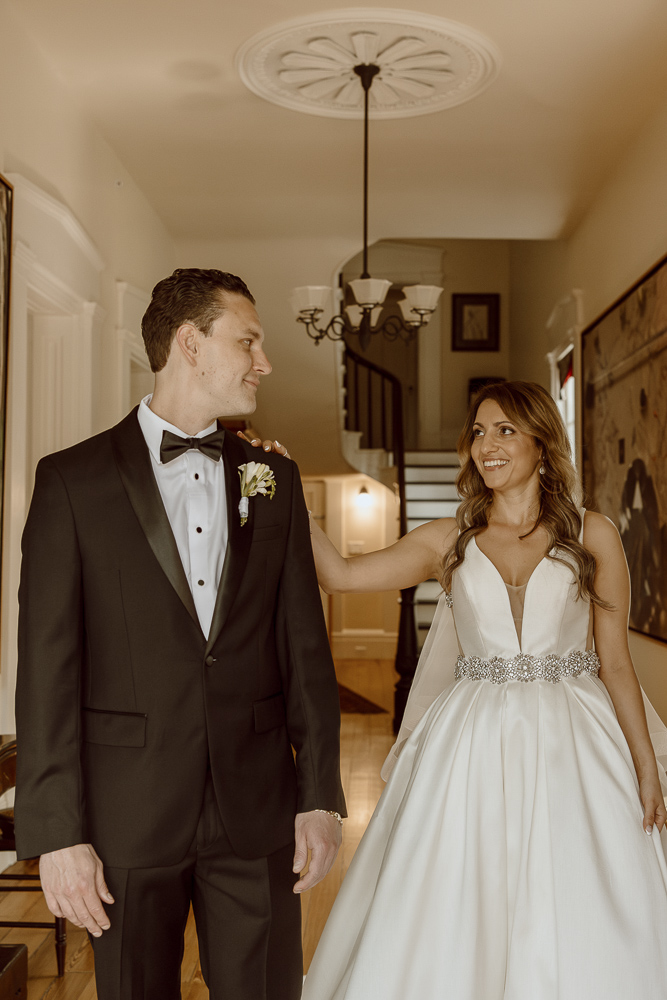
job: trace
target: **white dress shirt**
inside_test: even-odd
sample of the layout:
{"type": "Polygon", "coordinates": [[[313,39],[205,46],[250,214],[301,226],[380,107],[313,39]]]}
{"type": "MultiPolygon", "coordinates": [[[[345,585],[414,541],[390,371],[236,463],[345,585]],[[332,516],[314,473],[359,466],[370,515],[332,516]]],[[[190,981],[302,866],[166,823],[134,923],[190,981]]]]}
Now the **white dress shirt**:
{"type": "Polygon", "coordinates": [[[138,411],[138,419],[151,456],[152,466],[190,588],[202,630],[208,639],[227,545],[228,533],[224,467],[222,459],[214,461],[197,450],[191,450],[165,464],[160,461],[160,447],[164,429],[184,438],[189,436],[202,437],[216,430],[216,422],[195,435],[188,435],[153,412],[149,406],[153,395],[148,395],[141,401],[138,411]]]}

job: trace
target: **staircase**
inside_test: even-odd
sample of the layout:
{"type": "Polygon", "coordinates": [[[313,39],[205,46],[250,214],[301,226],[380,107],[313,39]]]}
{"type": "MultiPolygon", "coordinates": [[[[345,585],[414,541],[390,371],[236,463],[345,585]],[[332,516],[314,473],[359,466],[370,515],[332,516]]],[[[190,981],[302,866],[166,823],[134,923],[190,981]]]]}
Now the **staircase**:
{"type": "MultiPolygon", "coordinates": [[[[451,451],[417,451],[405,453],[405,489],[407,512],[407,525],[408,531],[437,518],[455,516],[459,503],[455,483],[459,468],[458,455],[451,451]]],[[[432,579],[417,586],[414,600],[415,618],[418,637],[418,648],[421,650],[432,621],[436,605],[442,590],[438,582],[432,579]]]]}

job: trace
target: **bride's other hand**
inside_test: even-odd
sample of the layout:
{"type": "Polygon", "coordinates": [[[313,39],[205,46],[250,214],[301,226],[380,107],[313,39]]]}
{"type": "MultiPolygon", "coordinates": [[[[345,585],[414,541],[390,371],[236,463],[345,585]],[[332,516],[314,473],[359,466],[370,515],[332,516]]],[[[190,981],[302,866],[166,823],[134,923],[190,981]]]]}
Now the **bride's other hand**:
{"type": "Polygon", "coordinates": [[[607,606],[594,605],[594,645],[600,661],[599,678],[605,685],[610,696],[620,725],[631,753],[640,788],[640,797],[644,811],[643,826],[647,834],[651,835],[654,823],[661,831],[667,819],[667,814],[661,792],[654,749],[650,738],[640,685],[634,670],[628,642],[628,622],[630,607],[630,579],[625,554],[618,531],[609,519],[600,513],[586,512],[584,529],[584,544],[596,558],[595,590],[607,606]]]}
{"type": "Polygon", "coordinates": [[[286,447],[275,440],[267,439],[263,441],[258,438],[249,438],[244,431],[237,431],[237,436],[254,447],[259,448],[267,452],[274,452],[283,456],[289,459],[291,458],[286,447]]]}
{"type": "Polygon", "coordinates": [[[649,836],[652,832],[654,824],[661,833],[667,821],[667,811],[659,782],[655,776],[651,774],[647,779],[640,779],[640,797],[644,810],[643,827],[649,836]]]}

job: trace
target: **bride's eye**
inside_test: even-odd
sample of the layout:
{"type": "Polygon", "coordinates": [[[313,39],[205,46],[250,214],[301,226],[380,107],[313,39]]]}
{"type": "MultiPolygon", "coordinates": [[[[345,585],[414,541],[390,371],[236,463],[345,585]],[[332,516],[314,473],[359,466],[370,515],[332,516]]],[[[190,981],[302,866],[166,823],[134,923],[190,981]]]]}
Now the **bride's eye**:
{"type": "Polygon", "coordinates": [[[514,428],[507,426],[502,426],[500,430],[501,435],[507,436],[511,435],[515,433],[514,428]]]}
{"type": "Polygon", "coordinates": [[[473,428],[473,438],[477,437],[481,437],[483,434],[483,432],[481,428],[475,427],[477,428],[473,428]]]}

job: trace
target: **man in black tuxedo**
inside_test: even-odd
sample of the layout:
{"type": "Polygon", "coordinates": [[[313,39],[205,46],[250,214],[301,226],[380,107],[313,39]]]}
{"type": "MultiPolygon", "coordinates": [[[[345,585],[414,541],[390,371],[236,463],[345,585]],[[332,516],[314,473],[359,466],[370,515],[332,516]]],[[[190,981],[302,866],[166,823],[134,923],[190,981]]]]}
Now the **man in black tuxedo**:
{"type": "Polygon", "coordinates": [[[262,454],[217,424],[218,415],[253,413],[259,378],[271,372],[253,297],[239,277],[215,270],[181,269],[157,285],[141,326],[156,390],[113,429],[40,461],[23,541],[17,705],[18,774],[15,813],[19,857],[39,857],[44,892],[51,911],[87,928],[93,939],[99,1000],[172,1000],[179,997],[183,934],[191,902],[195,913],[203,973],[213,1000],[294,1000],[302,993],[299,893],[324,878],[338,850],[344,804],[339,775],[339,703],[311,552],[307,515],[296,467],[280,454],[262,454]],[[260,458],[269,468],[268,493],[251,495],[242,507],[239,468],[260,458]]]}

